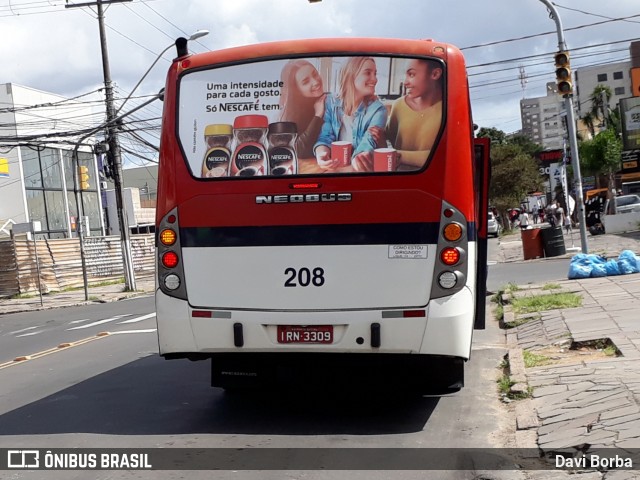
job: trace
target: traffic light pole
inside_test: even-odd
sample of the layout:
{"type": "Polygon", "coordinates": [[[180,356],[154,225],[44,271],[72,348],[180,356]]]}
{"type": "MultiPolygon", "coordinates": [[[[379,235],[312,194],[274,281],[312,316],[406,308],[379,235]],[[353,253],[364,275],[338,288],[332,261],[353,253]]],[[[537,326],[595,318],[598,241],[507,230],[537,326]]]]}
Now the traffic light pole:
{"type": "MultiPolygon", "coordinates": [[[[576,190],[576,196],[577,216],[580,228],[581,244],[582,253],[588,254],[587,234],[583,195],[583,190],[577,139],[574,109],[572,93],[564,95],[565,107],[567,119],[568,132],[576,190]]],[[[549,9],[556,24],[558,40],[558,47],[560,52],[568,51],[564,37],[562,23],[559,15],[556,9],[549,0],[540,0],[549,9]]]]}

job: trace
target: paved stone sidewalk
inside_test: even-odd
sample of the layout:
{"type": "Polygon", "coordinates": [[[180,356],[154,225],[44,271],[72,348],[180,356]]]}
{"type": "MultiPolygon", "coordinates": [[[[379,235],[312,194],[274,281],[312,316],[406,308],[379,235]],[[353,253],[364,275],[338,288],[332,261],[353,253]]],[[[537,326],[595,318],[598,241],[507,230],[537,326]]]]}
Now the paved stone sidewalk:
{"type": "MultiPolygon", "coordinates": [[[[593,452],[601,448],[640,449],[640,331],[640,274],[557,282],[561,291],[578,293],[583,299],[581,307],[547,311],[538,316],[524,315],[513,320],[530,320],[526,323],[506,331],[508,346],[517,352],[517,347],[534,352],[543,350],[547,356],[550,350],[558,352],[558,363],[525,369],[526,381],[532,389],[532,399],[522,400],[516,411],[519,434],[535,432],[535,442],[542,452],[548,455],[561,450],[593,452]],[[572,342],[591,342],[608,338],[619,350],[620,357],[608,357],[601,355],[596,359],[585,354],[583,358],[574,354],[568,362],[562,362],[562,352],[566,352],[572,342]]],[[[542,290],[540,286],[520,287],[515,295],[522,296],[549,293],[556,290],[542,290]]],[[[640,478],[640,472],[617,471],[595,478],[640,478]]]]}

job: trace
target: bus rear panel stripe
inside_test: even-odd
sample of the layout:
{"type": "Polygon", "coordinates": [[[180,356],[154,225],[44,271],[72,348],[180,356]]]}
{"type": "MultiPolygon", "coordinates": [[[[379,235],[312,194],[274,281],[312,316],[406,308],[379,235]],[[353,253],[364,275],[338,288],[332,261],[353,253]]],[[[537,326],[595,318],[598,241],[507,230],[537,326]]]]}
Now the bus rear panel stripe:
{"type": "MultiPolygon", "coordinates": [[[[434,244],[438,243],[439,225],[436,221],[426,223],[364,224],[314,225],[288,226],[217,227],[180,227],[180,240],[182,248],[199,247],[245,247],[268,246],[301,246],[324,245],[387,245],[410,244],[434,244]]],[[[474,231],[473,224],[469,224],[467,230],[471,236],[474,231]]],[[[473,237],[467,240],[474,241],[473,237]]]]}

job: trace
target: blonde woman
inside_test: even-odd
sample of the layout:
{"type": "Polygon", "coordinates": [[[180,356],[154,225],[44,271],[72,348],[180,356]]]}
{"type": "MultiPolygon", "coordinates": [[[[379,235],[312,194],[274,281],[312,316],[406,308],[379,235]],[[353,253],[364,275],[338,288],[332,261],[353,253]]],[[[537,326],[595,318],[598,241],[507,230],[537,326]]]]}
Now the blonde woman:
{"type": "Polygon", "coordinates": [[[385,127],[387,114],[386,109],[375,93],[375,89],[377,82],[377,71],[374,59],[370,57],[353,57],[347,61],[340,74],[340,91],[338,97],[326,97],[324,121],[320,135],[314,147],[315,157],[320,167],[327,169],[336,169],[339,165],[339,160],[331,158],[331,143],[338,140],[349,141],[353,144],[352,167],[357,171],[363,171],[372,170],[372,157],[370,153],[376,147],[376,143],[368,129],[375,126],[385,127]]]}

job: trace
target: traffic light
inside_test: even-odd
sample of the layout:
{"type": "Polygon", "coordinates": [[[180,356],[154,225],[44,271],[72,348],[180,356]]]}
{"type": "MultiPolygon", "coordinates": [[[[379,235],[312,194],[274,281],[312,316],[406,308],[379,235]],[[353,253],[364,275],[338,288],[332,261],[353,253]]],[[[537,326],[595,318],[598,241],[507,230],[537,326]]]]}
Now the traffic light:
{"type": "Polygon", "coordinates": [[[557,89],[558,94],[564,96],[569,95],[573,93],[573,89],[570,64],[569,52],[565,51],[561,51],[556,53],[554,58],[555,60],[557,89]]]}
{"type": "Polygon", "coordinates": [[[78,177],[78,188],[81,190],[87,190],[90,188],[89,177],[89,171],[87,166],[81,165],[77,167],[78,177]]]}

